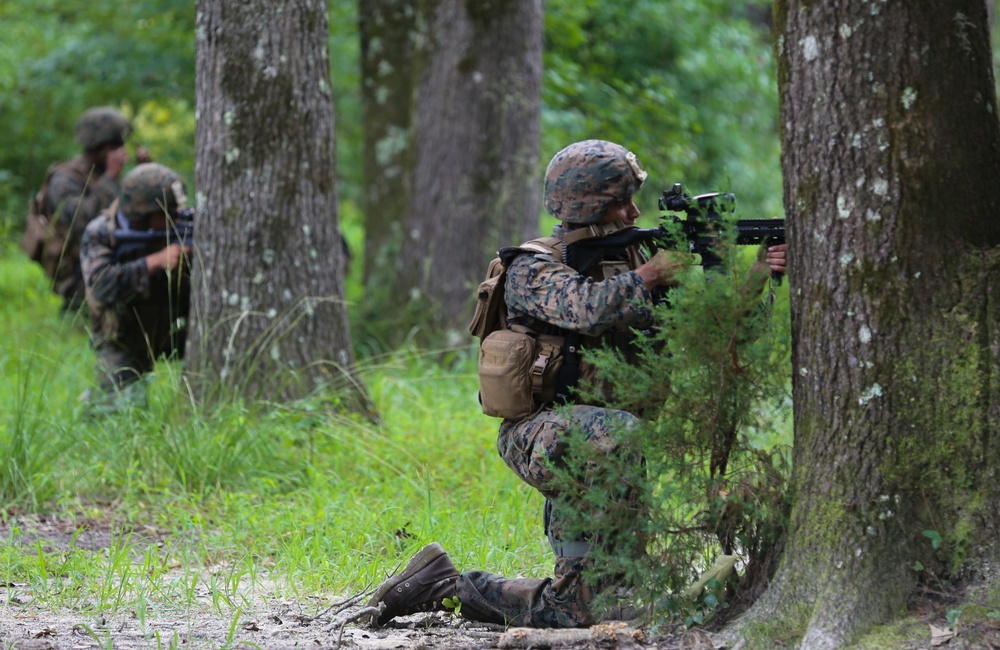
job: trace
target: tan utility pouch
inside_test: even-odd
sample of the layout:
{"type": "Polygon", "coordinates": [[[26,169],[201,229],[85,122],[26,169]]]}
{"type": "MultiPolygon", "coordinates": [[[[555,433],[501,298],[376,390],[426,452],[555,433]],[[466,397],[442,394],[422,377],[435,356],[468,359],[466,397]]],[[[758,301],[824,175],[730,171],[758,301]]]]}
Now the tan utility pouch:
{"type": "Polygon", "coordinates": [[[480,399],[483,412],[490,416],[517,420],[525,418],[538,410],[543,404],[554,399],[556,378],[562,362],[561,349],[561,337],[535,335],[524,332],[504,329],[491,333],[482,342],[479,361],[480,399]]]}
{"type": "Polygon", "coordinates": [[[38,263],[42,263],[46,244],[51,235],[48,225],[48,219],[43,215],[32,212],[27,217],[25,230],[21,244],[22,248],[31,260],[38,263]]]}
{"type": "Polygon", "coordinates": [[[55,278],[58,273],[64,240],[59,234],[44,209],[48,184],[59,164],[54,164],[48,168],[45,178],[40,188],[29,201],[24,234],[20,245],[30,259],[41,264],[48,278],[55,278]]]}

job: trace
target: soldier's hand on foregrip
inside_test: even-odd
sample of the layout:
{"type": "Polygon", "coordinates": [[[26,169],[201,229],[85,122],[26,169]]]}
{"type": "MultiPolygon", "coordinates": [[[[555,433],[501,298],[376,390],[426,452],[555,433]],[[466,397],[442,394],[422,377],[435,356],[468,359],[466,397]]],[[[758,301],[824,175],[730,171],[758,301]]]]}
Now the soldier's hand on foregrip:
{"type": "Polygon", "coordinates": [[[675,251],[660,250],[647,262],[635,270],[642,279],[647,289],[651,289],[658,286],[677,286],[679,282],[678,277],[682,270],[695,262],[692,255],[675,251]]]}
{"type": "Polygon", "coordinates": [[[147,267],[151,273],[156,271],[165,270],[175,270],[183,261],[185,256],[190,252],[190,248],[175,243],[169,245],[163,249],[146,257],[146,261],[147,267]]]}
{"type": "Polygon", "coordinates": [[[786,273],[787,249],[787,244],[778,244],[776,245],[768,246],[763,256],[764,262],[770,269],[771,273],[778,273],[782,274],[786,273]]]}
{"type": "Polygon", "coordinates": [[[773,278],[776,284],[780,284],[782,278],[786,271],[787,253],[787,244],[776,244],[769,246],[761,246],[757,254],[757,258],[748,272],[741,291],[749,297],[759,295],[760,291],[764,289],[769,278],[773,278]]]}

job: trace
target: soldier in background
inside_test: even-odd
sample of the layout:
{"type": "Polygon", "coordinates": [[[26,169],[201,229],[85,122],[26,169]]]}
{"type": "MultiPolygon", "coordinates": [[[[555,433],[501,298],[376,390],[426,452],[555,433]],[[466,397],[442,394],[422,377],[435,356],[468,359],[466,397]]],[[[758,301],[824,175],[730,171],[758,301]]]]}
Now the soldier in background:
{"type": "MultiPolygon", "coordinates": [[[[82,153],[74,159],[51,165],[42,186],[31,205],[28,227],[23,246],[32,258],[41,264],[52,283],[53,290],[63,298],[63,312],[75,312],[83,305],[85,298],[84,284],[79,258],[80,238],[86,225],[118,196],[120,189],[120,176],[128,158],[125,144],[132,131],[132,124],[122,113],[111,107],[97,107],[86,110],[78,120],[75,130],[75,139],[83,148],[82,153]]],[[[149,154],[141,148],[137,153],[138,162],[148,162],[149,154]]]]}
{"type": "Polygon", "coordinates": [[[186,185],[176,172],[160,164],[148,163],[137,166],[123,179],[121,197],[87,226],[82,238],[81,261],[92,325],[92,344],[97,360],[97,382],[102,394],[90,400],[97,411],[106,406],[113,410],[127,403],[143,405],[145,400],[144,376],[152,370],[156,360],[162,356],[183,358],[190,294],[189,265],[186,260],[191,251],[190,245],[169,242],[169,234],[180,212],[187,209],[186,185]],[[136,234],[140,234],[141,246],[135,247],[136,234]]]}
{"type": "MultiPolygon", "coordinates": [[[[638,424],[637,416],[614,407],[612,392],[562,407],[553,402],[540,404],[524,417],[503,420],[496,445],[507,466],[545,497],[544,525],[556,559],[553,578],[507,578],[480,571],[459,572],[441,546],[433,542],[419,551],[401,572],[385,581],[374,593],[369,605],[383,608],[374,621],[381,626],[396,616],[446,608],[446,602],[459,602],[462,617],[504,625],[559,628],[587,626],[599,621],[633,617],[630,606],[612,602],[606,611],[594,611],[595,596],[621,586],[611,579],[584,579],[593,571],[592,548],[627,557],[642,557],[646,545],[635,524],[645,514],[635,481],[642,480],[642,460],[623,442],[622,432],[638,424]],[[601,462],[573,469],[581,493],[614,484],[614,489],[570,501],[563,497],[554,467],[565,468],[570,438],[575,436],[616,471],[601,467],[601,462]],[[593,522],[588,530],[578,530],[582,522],[593,522]]],[[[693,261],[690,255],[662,250],[649,260],[638,248],[629,251],[627,258],[604,261],[584,276],[565,263],[564,249],[567,242],[606,235],[633,226],[640,213],[632,198],[647,176],[633,153],[618,144],[591,139],[565,147],[551,160],[545,175],[544,202],[547,211],[562,222],[551,235],[499,253],[509,258],[504,293],[509,328],[572,343],[559,349],[610,347],[628,357],[636,331],[653,325],[653,288],[677,285],[680,272],[693,261]]],[[[748,277],[748,285],[758,292],[765,286],[770,271],[785,272],[785,244],[762,249],[748,277]]],[[[572,385],[580,377],[593,377],[593,369],[583,358],[567,385],[572,385]]],[[[530,374],[537,363],[522,367],[530,374]]]]}

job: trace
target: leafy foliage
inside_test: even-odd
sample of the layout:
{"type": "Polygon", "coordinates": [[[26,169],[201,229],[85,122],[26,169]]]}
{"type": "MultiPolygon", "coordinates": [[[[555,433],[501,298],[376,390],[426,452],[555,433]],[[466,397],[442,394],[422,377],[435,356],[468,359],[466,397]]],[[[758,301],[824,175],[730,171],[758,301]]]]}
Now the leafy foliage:
{"type": "MultiPolygon", "coordinates": [[[[10,62],[0,66],[0,118],[7,127],[0,137],[0,214],[6,214],[19,227],[26,198],[37,187],[48,165],[79,152],[72,138],[76,120],[86,107],[98,105],[121,106],[128,114],[152,101],[167,107],[193,106],[194,78],[193,5],[176,0],[157,0],[141,3],[122,3],[98,0],[84,4],[43,0],[39,2],[12,0],[0,6],[0,17],[8,33],[20,35],[18,39],[5,39],[0,46],[0,61],[10,62]]],[[[162,156],[182,169],[191,169],[190,142],[176,144],[189,152],[162,156]]]]}
{"type": "Polygon", "coordinates": [[[726,270],[704,273],[696,267],[657,309],[655,327],[639,337],[637,359],[627,361],[619,351],[601,350],[587,352],[600,367],[599,383],[613,387],[612,405],[643,416],[641,427],[617,432],[629,454],[607,457],[575,435],[565,466],[559,466],[561,499],[580,515],[569,527],[585,539],[598,540],[595,566],[600,567],[598,579],[632,584],[659,617],[695,623],[720,607],[726,593],[733,594],[732,584],[685,596],[685,590],[722,554],[739,556],[742,594],[756,590],[774,567],[774,549],[783,533],[790,500],[785,488],[789,465],[790,430],[787,422],[790,343],[785,322],[767,302],[761,304],[757,295],[764,278],[744,278],[737,254],[729,250],[726,270]],[[639,499],[621,499],[624,485],[641,491],[639,499]],[[636,517],[634,502],[641,503],[642,517],[636,517]]]}
{"type": "Polygon", "coordinates": [[[649,173],[652,187],[637,197],[644,211],[654,204],[659,191],[678,181],[707,192],[731,181],[750,212],[761,212],[758,216],[779,213],[781,202],[776,123],[777,93],[767,32],[740,14],[740,9],[764,3],[732,3],[721,0],[642,0],[612,3],[571,0],[555,0],[546,3],[546,39],[542,159],[546,159],[571,141],[593,137],[621,142],[637,153],[649,173]]]}

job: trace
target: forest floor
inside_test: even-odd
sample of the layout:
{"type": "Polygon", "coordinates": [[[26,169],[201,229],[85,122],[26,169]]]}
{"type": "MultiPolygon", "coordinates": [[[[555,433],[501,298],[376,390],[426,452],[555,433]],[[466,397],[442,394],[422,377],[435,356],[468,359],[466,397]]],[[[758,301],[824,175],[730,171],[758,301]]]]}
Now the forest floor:
{"type": "MultiPolygon", "coordinates": [[[[88,650],[93,648],[117,650],[231,648],[257,648],[269,650],[308,648],[317,650],[351,648],[379,650],[400,649],[482,650],[505,649],[604,649],[721,650],[726,647],[720,638],[699,630],[686,631],[681,628],[657,635],[622,623],[606,623],[586,629],[552,630],[510,628],[467,621],[442,613],[397,618],[386,627],[371,627],[364,616],[364,596],[339,598],[306,597],[298,601],[279,600],[263,597],[243,600],[238,616],[232,608],[219,606],[205,582],[199,581],[188,603],[157,602],[140,615],[131,610],[99,615],[47,607],[34,599],[29,585],[10,580],[0,565],[0,650],[88,650]]],[[[926,599],[912,605],[917,616],[904,625],[910,629],[905,642],[874,646],[863,643],[858,647],[900,650],[931,648],[1000,650],[1000,623],[966,625],[960,633],[951,633],[942,621],[948,604],[938,599],[926,599]]],[[[79,550],[99,552],[112,548],[123,530],[100,520],[68,523],[53,516],[19,517],[20,544],[26,553],[79,550]]],[[[129,531],[144,544],[162,543],[166,536],[152,529],[129,531]]],[[[0,540],[10,539],[9,525],[0,518],[0,540]]],[[[796,647],[793,639],[779,647],[796,647]]]]}
{"type": "MultiPolygon", "coordinates": [[[[207,588],[199,585],[190,604],[174,608],[159,602],[140,617],[133,611],[97,615],[48,608],[33,600],[29,586],[0,575],[0,650],[84,650],[95,648],[126,650],[173,648],[309,648],[319,650],[330,648],[480,650],[507,648],[635,648],[714,650],[716,645],[700,631],[650,637],[649,633],[620,623],[598,625],[588,629],[556,630],[513,629],[467,621],[441,613],[416,615],[393,620],[388,627],[374,628],[358,617],[364,608],[363,598],[357,604],[349,597],[324,603],[313,597],[302,602],[246,601],[240,615],[219,613],[207,588]]],[[[38,547],[46,551],[77,549],[95,551],[110,548],[121,531],[94,520],[82,530],[46,516],[20,520],[21,544],[27,553],[38,547]]],[[[0,540],[9,538],[8,526],[0,519],[0,540]]],[[[143,538],[145,543],[158,543],[154,531],[143,538]]]]}

